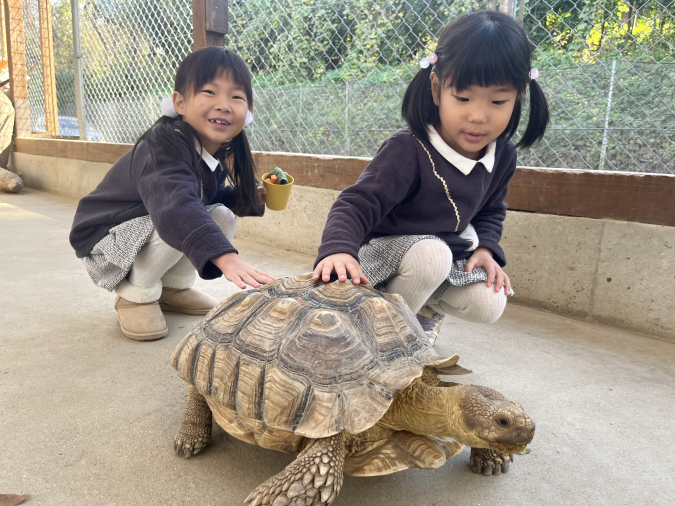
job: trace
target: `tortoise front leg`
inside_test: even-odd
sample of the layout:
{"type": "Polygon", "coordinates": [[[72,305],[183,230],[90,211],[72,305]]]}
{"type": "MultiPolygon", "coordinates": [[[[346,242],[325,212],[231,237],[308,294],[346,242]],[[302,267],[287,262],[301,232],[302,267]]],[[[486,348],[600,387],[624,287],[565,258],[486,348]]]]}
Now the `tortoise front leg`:
{"type": "Polygon", "coordinates": [[[473,448],[472,446],[471,451],[470,462],[471,468],[474,473],[486,475],[496,475],[508,472],[510,463],[513,463],[513,454],[505,454],[493,449],[481,448],[473,448]]]}
{"type": "Polygon", "coordinates": [[[212,413],[204,397],[199,393],[195,387],[190,385],[185,416],[180,429],[175,438],[174,446],[176,454],[182,457],[189,458],[197,453],[206,446],[211,436],[212,428],[212,413]]]}
{"type": "Polygon", "coordinates": [[[332,503],[339,492],[343,481],[343,473],[345,452],[342,433],[330,437],[313,440],[298,454],[297,458],[282,471],[269,479],[255,489],[245,500],[250,506],[269,505],[281,505],[288,506],[301,505],[326,506],[332,503]]]}

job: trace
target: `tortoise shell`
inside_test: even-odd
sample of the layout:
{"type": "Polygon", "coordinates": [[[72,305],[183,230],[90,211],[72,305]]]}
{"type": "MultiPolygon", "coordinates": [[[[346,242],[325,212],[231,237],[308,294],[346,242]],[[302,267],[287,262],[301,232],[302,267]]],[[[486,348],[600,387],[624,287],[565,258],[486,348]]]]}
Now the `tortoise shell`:
{"type": "Polygon", "coordinates": [[[182,340],[173,353],[172,364],[186,382],[194,386],[206,399],[217,421],[228,433],[247,442],[280,451],[296,452],[303,438],[327,437],[344,430],[356,435],[379,421],[389,407],[395,394],[421,375],[425,365],[442,371],[455,365],[459,357],[442,358],[435,352],[414,315],[399,295],[381,293],[368,285],[314,281],[311,273],[293,278],[278,279],[260,288],[235,294],[214,308],[196,328],[182,340]]]}

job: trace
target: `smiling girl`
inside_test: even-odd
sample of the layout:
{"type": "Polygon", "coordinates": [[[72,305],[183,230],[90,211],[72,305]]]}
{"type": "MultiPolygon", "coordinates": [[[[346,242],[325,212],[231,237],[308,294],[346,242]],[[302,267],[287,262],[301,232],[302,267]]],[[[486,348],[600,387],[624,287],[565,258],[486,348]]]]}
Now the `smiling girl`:
{"type": "Polygon", "coordinates": [[[433,342],[438,335],[442,319],[446,313],[475,322],[494,322],[502,315],[511,287],[509,277],[504,273],[505,255],[499,244],[507,206],[504,201],[516,164],[516,147],[529,147],[544,135],[549,116],[545,96],[535,80],[538,71],[531,69],[531,53],[526,35],[514,19],[504,14],[488,11],[463,15],[441,30],[436,52],[421,61],[422,68],[407,88],[401,111],[409,127],[388,139],[354,185],[343,191],[330,211],[315,266],[314,279],[328,281],[334,271],[340,281],[368,282],[385,291],[402,295],[433,342]],[[517,132],[525,90],[529,91],[529,117],[527,127],[517,146],[509,139],[517,132]]]}
{"type": "Polygon", "coordinates": [[[257,188],[254,165],[244,127],[252,117],[253,97],[249,70],[239,56],[221,47],[210,47],[190,54],[178,67],[172,99],[162,105],[164,114],[108,172],[97,188],[79,202],[69,240],[85,265],[94,283],[116,293],[115,307],[123,334],[133,340],[155,340],[169,335],[162,310],[197,315],[206,314],[218,301],[192,287],[197,273],[204,279],[214,279],[222,275],[241,288],[266,284],[272,277],[241,260],[231,243],[237,228],[236,216],[262,215],[264,208],[264,189],[257,188]]]}

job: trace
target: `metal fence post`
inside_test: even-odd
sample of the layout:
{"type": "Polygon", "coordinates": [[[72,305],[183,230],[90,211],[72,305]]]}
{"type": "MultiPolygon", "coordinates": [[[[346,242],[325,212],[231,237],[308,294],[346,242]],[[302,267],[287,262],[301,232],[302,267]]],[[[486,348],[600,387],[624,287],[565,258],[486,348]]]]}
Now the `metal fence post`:
{"type": "Polygon", "coordinates": [[[350,149],[349,134],[349,79],[346,82],[346,97],[345,120],[345,156],[349,156],[350,149]]]}
{"type": "Polygon", "coordinates": [[[612,63],[612,68],[611,72],[610,83],[604,128],[601,149],[601,154],[599,166],[599,170],[603,170],[605,164],[607,143],[608,129],[611,107],[613,91],[615,77],[616,63],[616,58],[612,63]]]}
{"type": "Polygon", "coordinates": [[[74,94],[78,124],[79,136],[81,140],[87,140],[86,121],[86,117],[83,86],[82,63],[81,61],[82,57],[80,37],[79,5],[78,0],[71,0],[72,23],[73,35],[73,52],[74,78],[74,94]]]}

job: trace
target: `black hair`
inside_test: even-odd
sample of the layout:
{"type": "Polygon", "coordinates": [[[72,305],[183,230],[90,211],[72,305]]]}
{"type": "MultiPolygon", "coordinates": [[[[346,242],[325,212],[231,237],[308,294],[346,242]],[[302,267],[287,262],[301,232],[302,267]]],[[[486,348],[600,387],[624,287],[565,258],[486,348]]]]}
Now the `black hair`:
{"type": "MultiPolygon", "coordinates": [[[[190,54],[182,61],[177,70],[173,89],[185,97],[198,91],[206,84],[224,73],[243,89],[246,95],[249,110],[253,110],[253,95],[250,71],[241,57],[225,48],[215,46],[201,49],[190,54]]],[[[250,145],[244,129],[227,145],[222,145],[214,155],[222,164],[234,186],[236,203],[232,210],[235,214],[242,216],[261,213],[262,207],[257,191],[256,168],[252,157],[250,145]],[[230,156],[233,160],[230,167],[226,162],[230,156]]],[[[188,145],[192,145],[194,138],[201,144],[199,137],[194,129],[178,115],[177,117],[162,116],[139,138],[133,149],[135,150],[141,141],[147,141],[153,164],[157,168],[156,150],[163,149],[175,158],[180,158],[179,148],[181,144],[179,135],[189,139],[188,145]]],[[[192,148],[193,163],[196,173],[201,182],[200,153],[192,148]]]]}
{"type": "Polygon", "coordinates": [[[440,30],[436,54],[438,58],[436,63],[420,70],[406,89],[402,105],[402,115],[414,134],[427,139],[426,127],[430,124],[436,126],[440,124],[439,108],[434,104],[430,79],[432,71],[438,75],[442,87],[446,86],[462,91],[474,85],[485,87],[503,85],[513,86],[517,92],[517,98],[511,118],[500,138],[508,140],[516,133],[520,119],[523,93],[529,88],[530,111],[527,127],[517,146],[527,148],[543,137],[549,120],[548,106],[543,91],[534,79],[530,79],[531,61],[531,49],[525,32],[513,18],[503,13],[491,11],[481,11],[460,16],[440,30]]]}

